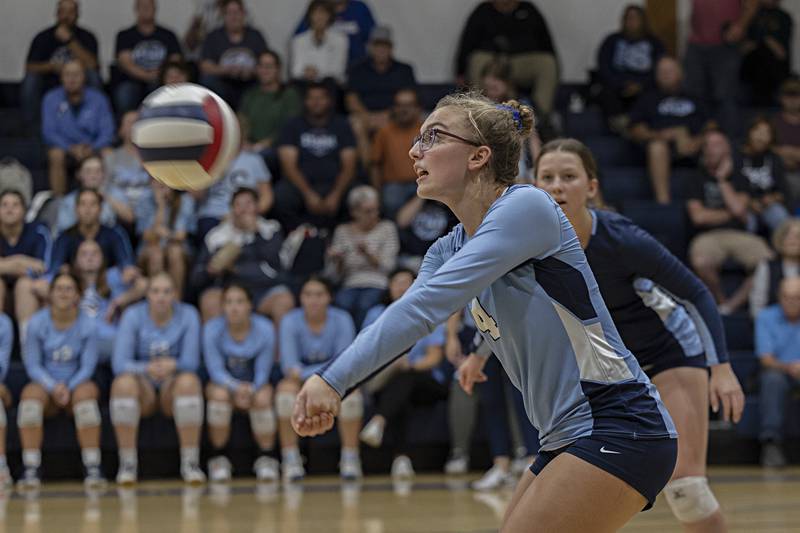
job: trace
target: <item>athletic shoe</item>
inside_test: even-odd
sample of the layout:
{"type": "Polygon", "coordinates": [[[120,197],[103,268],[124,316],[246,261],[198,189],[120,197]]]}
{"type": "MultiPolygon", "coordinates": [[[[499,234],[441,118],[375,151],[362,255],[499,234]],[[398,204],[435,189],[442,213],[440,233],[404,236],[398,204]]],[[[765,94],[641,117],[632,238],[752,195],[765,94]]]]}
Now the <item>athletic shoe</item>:
{"type": "Polygon", "coordinates": [[[136,465],[128,463],[121,463],[116,477],[116,484],[123,486],[130,486],[136,483],[138,478],[136,465]]]}
{"type": "Polygon", "coordinates": [[[208,475],[210,482],[219,483],[230,481],[232,476],[231,473],[232,467],[230,462],[226,457],[219,455],[208,460],[208,475]]]}
{"type": "Polygon", "coordinates": [[[762,467],[779,468],[785,467],[787,462],[781,446],[779,444],[772,442],[767,442],[762,445],[761,458],[761,463],[762,467]]]}
{"type": "Polygon", "coordinates": [[[291,462],[284,462],[282,465],[282,473],[283,481],[289,483],[296,482],[302,480],[305,475],[305,471],[301,461],[293,461],[291,462]]]}
{"type": "Polygon", "coordinates": [[[13,480],[11,476],[7,465],[2,465],[0,468],[0,489],[9,487],[13,484],[13,480]]]}
{"type": "Polygon", "coordinates": [[[206,480],[206,476],[200,468],[198,464],[194,463],[186,463],[181,466],[181,475],[184,481],[185,482],[191,485],[198,485],[204,483],[206,480]]]}
{"type": "Polygon", "coordinates": [[[532,463],[532,458],[528,457],[520,457],[512,461],[510,470],[513,475],[517,477],[521,475],[529,468],[532,463]]]}
{"type": "Polygon", "coordinates": [[[469,468],[469,458],[464,454],[459,454],[457,455],[453,455],[446,463],[444,467],[444,472],[449,475],[458,475],[467,473],[469,468]]]}
{"type": "Polygon", "coordinates": [[[409,479],[414,477],[415,473],[412,463],[409,457],[401,454],[394,459],[391,468],[391,477],[394,479],[409,479]]]}
{"type": "Polygon", "coordinates": [[[513,481],[513,475],[506,471],[495,465],[489,470],[478,480],[472,483],[471,485],[474,490],[482,491],[495,490],[499,489],[513,481]]]}
{"type": "Polygon", "coordinates": [[[352,481],[359,479],[363,476],[360,458],[356,457],[355,458],[341,459],[339,464],[340,476],[343,480],[352,481]]]}
{"type": "Polygon", "coordinates": [[[376,418],[372,418],[365,426],[359,434],[359,439],[366,444],[372,447],[377,448],[381,446],[384,433],[384,424],[376,418]]]}
{"type": "Polygon", "coordinates": [[[24,470],[22,477],[17,482],[17,488],[21,491],[30,491],[38,489],[41,484],[38,467],[29,467],[24,470]]]}
{"type": "Polygon", "coordinates": [[[85,467],[84,486],[88,490],[95,490],[104,488],[107,484],[107,482],[103,475],[99,466],[85,467]]]}
{"type": "Polygon", "coordinates": [[[253,468],[258,481],[277,481],[280,477],[280,466],[277,460],[268,456],[260,456],[255,462],[253,468]]]}

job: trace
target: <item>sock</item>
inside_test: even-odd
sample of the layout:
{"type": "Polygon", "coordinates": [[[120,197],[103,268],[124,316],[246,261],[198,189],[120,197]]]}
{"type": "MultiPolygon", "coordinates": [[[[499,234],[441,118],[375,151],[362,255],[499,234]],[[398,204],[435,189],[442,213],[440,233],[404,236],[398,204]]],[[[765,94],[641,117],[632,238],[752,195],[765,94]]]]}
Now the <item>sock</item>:
{"type": "Polygon", "coordinates": [[[289,463],[295,463],[300,462],[300,458],[299,449],[296,447],[288,447],[282,449],[282,457],[284,462],[289,463]]]}
{"type": "Polygon", "coordinates": [[[119,460],[121,464],[137,466],[138,462],[138,456],[136,448],[120,448],[119,451],[119,460]]]}
{"type": "Polygon", "coordinates": [[[341,459],[344,461],[350,460],[353,461],[359,461],[359,452],[358,448],[344,448],[344,446],[341,450],[341,459]]]}
{"type": "Polygon", "coordinates": [[[6,455],[4,454],[0,454],[0,468],[7,467],[7,462],[6,455]]]}
{"type": "Polygon", "coordinates": [[[193,447],[182,447],[180,451],[181,461],[182,464],[199,464],[199,448],[195,446],[193,447]]]}
{"type": "Polygon", "coordinates": [[[86,448],[81,451],[82,456],[82,460],[85,467],[88,468],[96,467],[100,465],[101,457],[99,448],[86,448]]]}
{"type": "Polygon", "coordinates": [[[23,452],[23,463],[26,468],[39,468],[41,461],[41,454],[40,450],[36,449],[24,449],[23,452]]]}
{"type": "Polygon", "coordinates": [[[28,327],[29,320],[23,320],[19,322],[19,340],[20,350],[23,351],[26,339],[26,335],[28,327]]]}

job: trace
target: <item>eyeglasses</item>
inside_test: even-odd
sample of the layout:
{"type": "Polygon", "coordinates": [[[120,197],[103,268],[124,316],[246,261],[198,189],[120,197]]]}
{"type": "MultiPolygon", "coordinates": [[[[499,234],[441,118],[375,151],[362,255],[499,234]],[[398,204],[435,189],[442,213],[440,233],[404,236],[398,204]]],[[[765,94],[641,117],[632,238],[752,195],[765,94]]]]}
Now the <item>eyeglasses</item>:
{"type": "Polygon", "coordinates": [[[470,145],[478,147],[478,146],[482,146],[480,143],[464,138],[452,133],[436,128],[431,128],[416,136],[412,143],[412,148],[418,144],[421,152],[423,153],[431,148],[437,140],[437,136],[441,135],[453,138],[470,145]]]}

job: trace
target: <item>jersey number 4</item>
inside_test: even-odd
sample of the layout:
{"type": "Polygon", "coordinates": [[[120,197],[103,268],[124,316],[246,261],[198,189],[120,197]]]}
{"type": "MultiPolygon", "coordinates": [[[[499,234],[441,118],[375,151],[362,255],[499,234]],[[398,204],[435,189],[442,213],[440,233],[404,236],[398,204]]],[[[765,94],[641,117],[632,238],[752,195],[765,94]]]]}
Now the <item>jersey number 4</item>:
{"type": "Polygon", "coordinates": [[[478,298],[474,298],[472,302],[470,311],[477,328],[481,333],[488,333],[495,342],[500,338],[500,333],[498,325],[496,321],[492,316],[488,314],[479,301],[478,298]]]}

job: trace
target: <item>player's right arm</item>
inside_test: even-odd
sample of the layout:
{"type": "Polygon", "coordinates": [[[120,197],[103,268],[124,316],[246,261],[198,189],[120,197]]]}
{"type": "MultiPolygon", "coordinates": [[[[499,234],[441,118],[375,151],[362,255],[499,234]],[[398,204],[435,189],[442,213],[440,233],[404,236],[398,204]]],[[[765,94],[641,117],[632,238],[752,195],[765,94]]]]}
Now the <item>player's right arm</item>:
{"type": "Polygon", "coordinates": [[[24,345],[23,361],[27,374],[31,380],[43,386],[48,392],[52,392],[53,388],[59,383],[50,375],[44,367],[43,362],[43,353],[40,339],[43,320],[41,315],[36,315],[29,323],[27,331],[26,341],[24,345]]]}
{"type": "Polygon", "coordinates": [[[212,382],[223,386],[231,391],[235,391],[239,385],[239,381],[234,378],[227,370],[224,363],[224,356],[218,347],[217,342],[221,337],[224,326],[224,320],[214,319],[203,326],[203,340],[202,349],[205,365],[212,382]]]}
{"type": "Polygon", "coordinates": [[[137,344],[136,333],[140,326],[137,316],[137,307],[133,307],[126,310],[123,314],[117,332],[112,355],[112,368],[115,375],[119,375],[123,373],[129,373],[145,375],[148,365],[148,361],[137,361],[135,358],[135,352],[137,344]]]}

